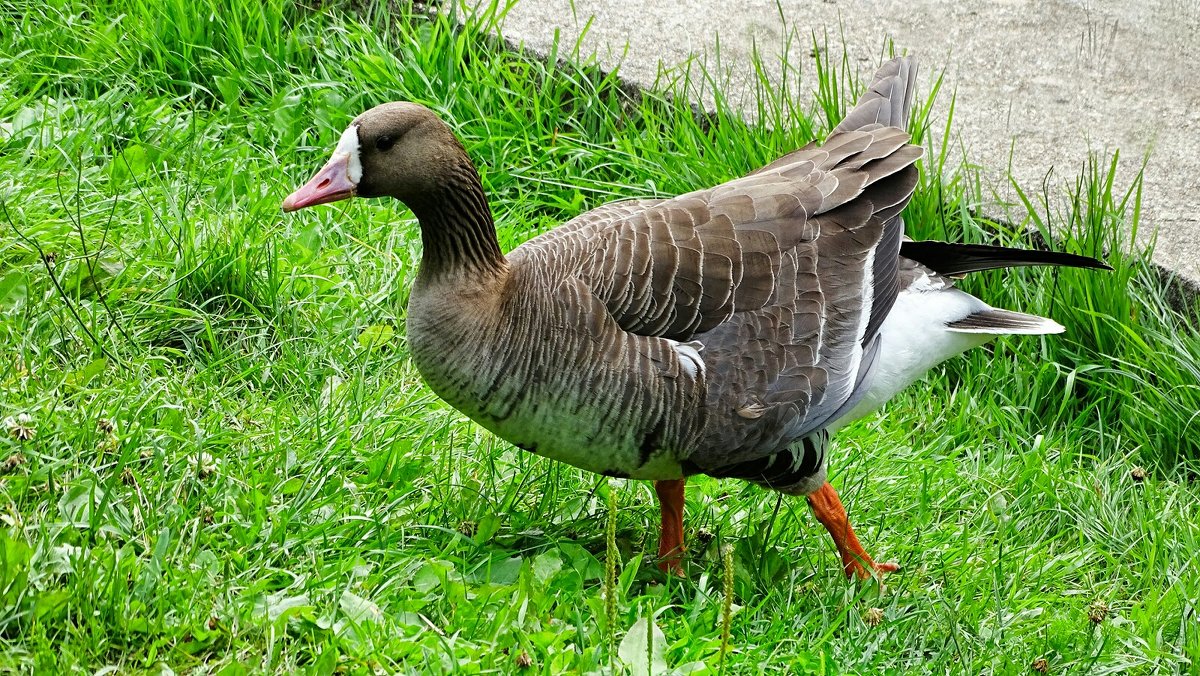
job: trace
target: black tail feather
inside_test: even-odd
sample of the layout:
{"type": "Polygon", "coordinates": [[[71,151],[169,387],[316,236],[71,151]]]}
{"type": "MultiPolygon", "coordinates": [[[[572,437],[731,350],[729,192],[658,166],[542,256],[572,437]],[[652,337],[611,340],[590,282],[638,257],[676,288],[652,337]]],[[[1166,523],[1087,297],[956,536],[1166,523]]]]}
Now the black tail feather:
{"type": "Polygon", "coordinates": [[[1047,265],[1112,270],[1110,266],[1094,258],[1073,254],[1039,250],[1030,250],[978,244],[969,244],[934,241],[915,241],[905,240],[901,246],[900,255],[920,263],[940,274],[951,276],[998,268],[1047,265]]]}

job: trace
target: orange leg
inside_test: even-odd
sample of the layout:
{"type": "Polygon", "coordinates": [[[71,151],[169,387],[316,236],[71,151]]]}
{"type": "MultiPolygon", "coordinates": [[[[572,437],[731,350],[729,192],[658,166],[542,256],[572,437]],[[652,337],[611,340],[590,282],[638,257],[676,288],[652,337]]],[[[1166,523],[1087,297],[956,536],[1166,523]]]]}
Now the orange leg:
{"type": "Polygon", "coordinates": [[[660,504],[661,516],[661,535],[659,551],[659,566],[661,570],[680,576],[684,575],[681,563],[685,549],[683,541],[683,515],[686,478],[683,479],[656,481],[654,487],[660,504]]]}
{"type": "Polygon", "coordinates": [[[850,524],[845,510],[837,493],[830,483],[826,483],[807,498],[814,514],[831,535],[841,556],[847,578],[856,575],[861,579],[868,579],[873,571],[878,574],[897,571],[900,567],[894,563],[876,563],[865,551],[856,536],[850,524]]]}

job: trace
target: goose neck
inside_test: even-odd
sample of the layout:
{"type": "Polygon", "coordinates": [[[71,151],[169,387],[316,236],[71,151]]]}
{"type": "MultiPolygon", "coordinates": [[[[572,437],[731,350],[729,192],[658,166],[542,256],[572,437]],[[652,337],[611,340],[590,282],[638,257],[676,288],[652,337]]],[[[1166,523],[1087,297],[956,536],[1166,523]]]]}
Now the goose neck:
{"type": "Polygon", "coordinates": [[[420,224],[423,250],[420,275],[427,277],[441,277],[449,274],[502,275],[507,269],[507,263],[498,243],[493,217],[477,173],[471,165],[465,164],[458,167],[439,182],[438,188],[418,202],[410,205],[420,224]]]}

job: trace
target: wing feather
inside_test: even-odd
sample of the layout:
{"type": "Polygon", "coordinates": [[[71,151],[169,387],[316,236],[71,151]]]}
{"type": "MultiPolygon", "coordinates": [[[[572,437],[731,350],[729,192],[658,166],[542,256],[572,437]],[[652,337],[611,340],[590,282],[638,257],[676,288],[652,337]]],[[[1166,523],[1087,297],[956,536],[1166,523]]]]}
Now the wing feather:
{"type": "MultiPolygon", "coordinates": [[[[872,366],[878,327],[890,309],[898,289],[897,263],[903,224],[898,215],[914,190],[920,148],[908,144],[905,132],[882,124],[902,123],[908,102],[898,108],[883,99],[908,90],[876,80],[864,98],[874,112],[859,116],[858,128],[840,128],[821,146],[804,147],[750,175],[672,199],[618,202],[595,209],[518,248],[509,257],[514,266],[535,258],[545,268],[550,260],[563,276],[588,288],[620,328],[632,334],[700,343],[707,388],[706,413],[709,423],[689,459],[701,469],[748,461],[775,452],[791,441],[826,425],[854,401],[872,366]]],[[[891,77],[912,77],[903,65],[891,77]]]]}

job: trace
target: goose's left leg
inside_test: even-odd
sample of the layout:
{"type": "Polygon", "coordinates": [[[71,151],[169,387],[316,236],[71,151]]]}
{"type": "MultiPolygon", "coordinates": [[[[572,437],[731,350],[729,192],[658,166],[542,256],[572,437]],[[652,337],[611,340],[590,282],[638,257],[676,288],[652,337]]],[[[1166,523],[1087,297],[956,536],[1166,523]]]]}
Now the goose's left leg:
{"type": "Polygon", "coordinates": [[[685,549],[683,539],[683,515],[686,478],[682,479],[656,481],[654,487],[660,504],[661,516],[661,537],[658,555],[660,570],[683,577],[682,559],[685,549]]]}
{"type": "Polygon", "coordinates": [[[840,553],[847,578],[856,575],[861,579],[868,579],[874,573],[885,573],[897,571],[900,567],[894,563],[876,563],[865,551],[854,532],[838,494],[827,481],[816,491],[807,497],[814,514],[831,535],[840,553]]]}

